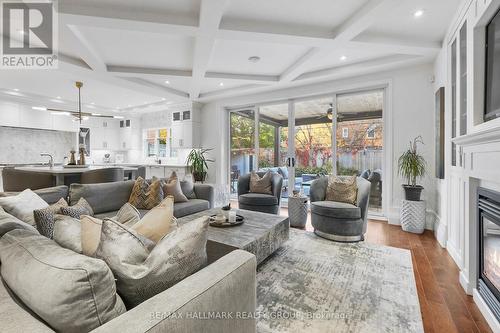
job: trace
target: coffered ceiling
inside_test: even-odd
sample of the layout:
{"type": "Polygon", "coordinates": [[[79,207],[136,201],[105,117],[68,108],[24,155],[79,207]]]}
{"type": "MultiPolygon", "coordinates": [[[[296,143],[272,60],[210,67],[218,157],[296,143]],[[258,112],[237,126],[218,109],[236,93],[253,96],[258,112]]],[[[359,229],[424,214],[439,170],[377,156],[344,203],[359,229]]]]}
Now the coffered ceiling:
{"type": "Polygon", "coordinates": [[[459,6],[460,0],[181,0],[151,0],[147,1],[125,0],[59,0],[59,69],[42,71],[5,71],[0,74],[0,92],[15,88],[27,96],[45,96],[50,99],[57,97],[70,104],[75,98],[71,82],[77,79],[92,83],[92,89],[85,90],[87,101],[106,108],[135,112],[162,107],[161,103],[175,103],[190,100],[207,101],[212,99],[275,89],[372,71],[432,61],[438,52],[447,27],[459,6]],[[419,18],[413,15],[418,9],[424,12],[419,18]],[[258,57],[258,61],[250,61],[249,57],[258,57]]]}

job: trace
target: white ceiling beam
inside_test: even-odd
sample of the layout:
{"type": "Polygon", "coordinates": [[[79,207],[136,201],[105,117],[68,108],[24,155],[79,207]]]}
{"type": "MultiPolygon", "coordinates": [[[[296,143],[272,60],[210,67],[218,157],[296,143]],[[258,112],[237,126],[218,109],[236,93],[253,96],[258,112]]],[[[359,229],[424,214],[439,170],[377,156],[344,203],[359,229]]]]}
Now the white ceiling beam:
{"type": "Polygon", "coordinates": [[[315,59],[319,59],[325,56],[330,51],[322,48],[315,47],[310,49],[280,75],[280,82],[289,82],[293,80],[297,77],[304,72],[304,68],[308,65],[311,60],[315,59]]]}
{"type": "Polygon", "coordinates": [[[388,52],[405,54],[428,55],[435,54],[440,51],[442,46],[440,42],[433,42],[409,40],[406,38],[389,36],[370,33],[364,33],[358,36],[354,40],[350,40],[350,44],[355,46],[368,47],[372,49],[383,50],[388,52]]]}
{"type": "Polygon", "coordinates": [[[82,80],[87,79],[99,80],[103,82],[121,87],[135,92],[139,92],[153,96],[164,97],[168,95],[180,96],[186,98],[188,94],[174,89],[157,85],[131,80],[127,78],[121,78],[113,76],[105,72],[96,72],[81,66],[72,61],[68,61],[64,58],[60,58],[58,70],[76,75],[82,79],[82,80]]]}
{"type": "Polygon", "coordinates": [[[267,85],[257,84],[250,84],[248,85],[247,85],[231,88],[220,90],[213,91],[200,94],[199,98],[202,99],[206,98],[223,97],[221,96],[227,97],[232,95],[237,94],[258,88],[261,88],[266,86],[267,85]]]}
{"type": "Polygon", "coordinates": [[[72,37],[72,42],[73,46],[82,60],[86,62],[94,71],[101,72],[106,72],[106,64],[92,45],[76,25],[67,25],[68,28],[72,37]]]}
{"type": "MultiPolygon", "coordinates": [[[[349,43],[352,39],[368,28],[377,18],[382,17],[383,14],[392,9],[397,5],[398,0],[371,0],[335,30],[331,43],[329,46],[330,48],[335,47],[349,43]]],[[[304,72],[313,62],[323,58],[328,54],[328,50],[320,48],[312,48],[286,70],[281,76],[280,81],[287,82],[292,81],[304,72]]]]}
{"type": "Polygon", "coordinates": [[[202,81],[206,73],[214,46],[218,29],[221,21],[224,10],[229,1],[230,0],[202,0],[200,8],[199,31],[195,41],[193,60],[193,71],[190,92],[191,99],[198,99],[201,89],[202,81]]]}
{"type": "Polygon", "coordinates": [[[176,89],[169,87],[164,86],[145,80],[141,78],[127,77],[129,78],[121,78],[124,80],[135,83],[139,85],[141,85],[145,87],[149,87],[152,89],[156,90],[165,91],[172,95],[179,96],[179,97],[188,98],[189,96],[190,95],[186,92],[176,89]]]}
{"type": "Polygon", "coordinates": [[[269,83],[278,82],[279,80],[279,76],[271,75],[264,75],[242,74],[226,73],[212,72],[208,72],[205,74],[205,78],[223,79],[238,80],[254,81],[255,82],[269,83]]]}
{"type": "Polygon", "coordinates": [[[71,13],[63,13],[65,12],[59,14],[59,24],[81,26],[116,30],[135,31],[142,32],[159,33],[175,35],[194,36],[198,33],[198,26],[175,24],[162,21],[150,21],[131,18],[128,19],[111,17],[100,16],[98,12],[96,15],[86,15],[71,13]]]}
{"type": "Polygon", "coordinates": [[[192,76],[192,71],[188,70],[184,70],[161,68],[138,67],[130,66],[124,66],[108,65],[106,70],[110,73],[118,74],[121,76],[133,76],[135,77],[139,75],[144,75],[151,76],[149,75],[167,76],[190,77],[192,76]]]}
{"type": "Polygon", "coordinates": [[[353,71],[365,71],[370,68],[384,66],[391,64],[403,63],[419,59],[425,60],[422,56],[414,55],[396,54],[385,56],[372,59],[357,62],[346,65],[329,68],[305,73],[299,76],[295,81],[304,80],[316,79],[324,77],[332,77],[341,75],[345,73],[353,73],[353,71]]]}

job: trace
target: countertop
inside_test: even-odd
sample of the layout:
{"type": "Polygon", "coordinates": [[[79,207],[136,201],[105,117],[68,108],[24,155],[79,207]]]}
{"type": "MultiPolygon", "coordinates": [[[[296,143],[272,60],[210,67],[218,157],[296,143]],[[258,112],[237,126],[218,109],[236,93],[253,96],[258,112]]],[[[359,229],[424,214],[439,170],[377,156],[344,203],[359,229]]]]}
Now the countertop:
{"type": "Polygon", "coordinates": [[[165,163],[167,164],[147,163],[96,163],[95,166],[144,166],[165,167],[185,168],[189,167],[185,164],[165,163]]]}

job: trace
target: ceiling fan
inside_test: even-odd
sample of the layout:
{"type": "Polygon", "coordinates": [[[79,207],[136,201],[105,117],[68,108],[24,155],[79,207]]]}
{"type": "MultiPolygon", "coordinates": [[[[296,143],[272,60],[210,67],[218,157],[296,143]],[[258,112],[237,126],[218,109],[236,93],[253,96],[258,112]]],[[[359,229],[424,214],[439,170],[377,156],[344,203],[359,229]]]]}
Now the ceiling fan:
{"type": "MultiPolygon", "coordinates": [[[[333,118],[333,104],[331,103],[329,103],[329,106],[326,113],[326,117],[330,120],[334,119],[333,118]]],[[[337,113],[337,120],[340,122],[344,117],[345,116],[341,113],[337,113]]],[[[317,118],[320,119],[324,117],[325,116],[321,116],[317,118]]]]}
{"type": "Polygon", "coordinates": [[[75,85],[78,90],[78,110],[76,111],[67,110],[51,108],[47,108],[46,110],[53,112],[57,112],[63,114],[68,114],[74,117],[77,122],[78,120],[81,125],[82,121],[82,120],[86,120],[90,117],[109,118],[116,118],[113,116],[103,115],[94,113],[82,112],[81,97],[81,89],[83,86],[83,82],[77,81],[76,80],[75,85]]]}

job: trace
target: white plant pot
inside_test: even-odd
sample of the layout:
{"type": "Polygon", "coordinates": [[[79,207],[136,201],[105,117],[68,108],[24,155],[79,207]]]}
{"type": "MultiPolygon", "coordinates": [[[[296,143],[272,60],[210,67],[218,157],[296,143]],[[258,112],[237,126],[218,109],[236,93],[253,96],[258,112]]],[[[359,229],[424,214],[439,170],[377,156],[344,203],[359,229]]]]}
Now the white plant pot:
{"type": "Polygon", "coordinates": [[[416,201],[402,200],[400,215],[400,222],[403,230],[408,232],[420,234],[424,232],[425,228],[426,218],[426,205],[425,201],[416,201]]]}

